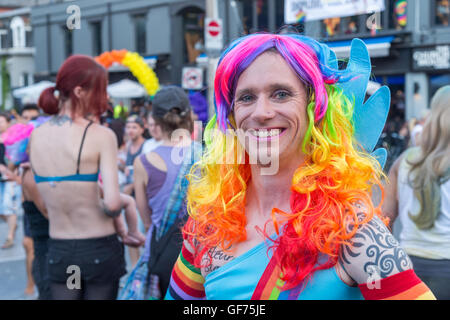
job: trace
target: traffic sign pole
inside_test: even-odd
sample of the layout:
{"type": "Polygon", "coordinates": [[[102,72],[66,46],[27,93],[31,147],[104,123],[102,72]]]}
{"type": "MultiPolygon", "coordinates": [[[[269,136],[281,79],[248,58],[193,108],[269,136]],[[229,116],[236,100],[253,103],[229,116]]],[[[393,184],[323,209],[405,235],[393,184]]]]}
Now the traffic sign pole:
{"type": "Polygon", "coordinates": [[[212,49],[208,46],[207,39],[209,40],[212,37],[217,37],[220,35],[215,33],[217,32],[222,33],[222,31],[218,28],[216,24],[210,24],[211,20],[214,21],[219,21],[218,4],[217,0],[206,0],[206,6],[205,29],[205,46],[206,52],[208,59],[207,80],[208,90],[208,118],[211,119],[215,112],[214,105],[214,79],[217,65],[219,58],[220,50],[223,48],[212,49]]]}

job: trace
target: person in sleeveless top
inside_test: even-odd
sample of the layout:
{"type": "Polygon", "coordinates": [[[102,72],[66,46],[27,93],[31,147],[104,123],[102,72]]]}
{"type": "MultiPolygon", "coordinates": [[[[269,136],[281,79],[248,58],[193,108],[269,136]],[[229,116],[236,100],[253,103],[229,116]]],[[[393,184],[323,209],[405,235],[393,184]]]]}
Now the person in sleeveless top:
{"type": "Polygon", "coordinates": [[[125,168],[126,184],[124,187],[124,193],[132,195],[134,193],[133,186],[133,165],[136,158],[142,153],[143,147],[145,140],[143,136],[144,128],[144,124],[142,119],[136,115],[131,115],[133,116],[128,117],[126,122],[125,131],[126,135],[129,140],[126,148],[127,156],[126,154],[125,168]]]}
{"type": "MultiPolygon", "coordinates": [[[[149,273],[159,279],[159,288],[163,298],[169,284],[171,269],[174,264],[180,250],[182,242],[181,233],[179,229],[179,220],[175,226],[175,231],[169,240],[164,240],[164,249],[160,249],[160,253],[157,258],[153,253],[163,240],[165,232],[161,230],[164,220],[164,215],[173,192],[181,188],[176,183],[182,164],[179,159],[188,149],[190,145],[190,137],[193,127],[191,112],[188,96],[180,87],[170,86],[160,90],[155,96],[152,102],[152,117],[155,122],[155,129],[161,132],[160,145],[147,154],[142,154],[134,161],[134,180],[135,192],[138,209],[147,232],[147,240],[144,255],[149,255],[150,265],[153,259],[158,259],[149,269],[149,273]]],[[[182,205],[179,214],[181,222],[187,214],[186,207],[182,205]]]]}
{"type": "MultiPolygon", "coordinates": [[[[134,197],[133,174],[133,165],[136,158],[142,153],[143,147],[145,140],[143,136],[144,130],[144,124],[142,119],[137,115],[131,115],[126,119],[125,133],[128,140],[126,147],[126,155],[124,172],[126,180],[125,184],[123,187],[122,192],[126,194],[134,197]]],[[[129,247],[128,251],[132,267],[135,266],[140,256],[139,248],[129,247]]]]}
{"type": "Polygon", "coordinates": [[[424,125],[418,145],[407,150],[396,160],[389,173],[389,182],[386,188],[386,198],[384,203],[383,212],[390,218],[392,224],[397,218],[401,221],[400,243],[409,255],[413,263],[415,271],[424,282],[431,288],[437,299],[450,299],[450,140],[450,86],[447,85],[439,89],[432,98],[429,113],[424,125]]]}
{"type": "MultiPolygon", "coordinates": [[[[379,208],[370,200],[373,188],[381,185],[382,170],[376,159],[360,148],[362,137],[355,132],[380,134],[364,126],[357,131],[358,117],[371,117],[364,111],[373,107],[375,113],[386,107],[389,93],[384,88],[376,94],[383,102],[363,104],[371,66],[367,48],[361,40],[353,39],[350,59],[346,69],[339,69],[336,57],[331,49],[309,37],[289,33],[285,34],[253,34],[236,39],[222,53],[216,71],[214,85],[214,100],[216,113],[205,128],[204,139],[206,148],[201,159],[190,170],[187,197],[189,218],[183,229],[183,246],[173,270],[166,299],[316,299],[434,299],[428,287],[415,275],[409,258],[389,231],[379,208]]],[[[370,124],[381,132],[385,120],[374,120],[370,124]]]]}
{"type": "MultiPolygon", "coordinates": [[[[44,90],[39,99],[38,106],[53,118],[34,130],[30,138],[30,161],[39,192],[47,209],[49,221],[48,262],[48,272],[51,292],[53,299],[69,299],[73,300],[88,299],[107,300],[116,299],[118,291],[120,278],[126,274],[123,243],[119,241],[116,229],[116,223],[124,205],[123,198],[119,192],[117,158],[117,142],[114,132],[91,119],[99,119],[101,114],[107,109],[107,71],[90,57],[81,55],[73,55],[65,61],[58,72],[55,86],[44,90]],[[98,183],[101,172],[102,188],[98,183]]],[[[135,230],[136,226],[129,226],[129,231],[135,230]]]]}

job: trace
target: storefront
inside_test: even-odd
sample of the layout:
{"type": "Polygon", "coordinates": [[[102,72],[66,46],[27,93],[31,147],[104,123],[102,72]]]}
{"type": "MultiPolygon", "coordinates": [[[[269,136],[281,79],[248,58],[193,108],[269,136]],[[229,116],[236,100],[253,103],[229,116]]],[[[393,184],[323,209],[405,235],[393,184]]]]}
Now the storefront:
{"type": "Polygon", "coordinates": [[[412,51],[412,71],[417,72],[426,73],[428,80],[428,86],[429,100],[441,86],[450,85],[450,44],[439,45],[415,48],[412,51]]]}

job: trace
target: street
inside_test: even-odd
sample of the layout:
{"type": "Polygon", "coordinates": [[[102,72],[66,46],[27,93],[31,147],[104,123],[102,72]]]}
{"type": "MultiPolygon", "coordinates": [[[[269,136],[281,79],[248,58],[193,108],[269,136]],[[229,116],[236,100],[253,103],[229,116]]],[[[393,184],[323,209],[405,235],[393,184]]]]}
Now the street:
{"type": "MultiPolygon", "coordinates": [[[[12,248],[0,250],[0,300],[33,300],[37,298],[37,289],[35,289],[35,294],[32,296],[28,296],[23,293],[26,286],[26,280],[25,252],[22,245],[23,233],[23,217],[20,213],[17,221],[18,225],[15,239],[15,243],[12,248]]],[[[0,218],[0,241],[2,244],[6,236],[8,229],[7,223],[0,218]]],[[[128,251],[126,250],[125,258],[127,263],[127,269],[129,273],[131,270],[128,251]]],[[[121,287],[123,286],[128,276],[126,275],[121,278],[121,287]]]]}
{"type": "MultiPolygon", "coordinates": [[[[25,254],[22,244],[23,234],[23,217],[21,213],[17,219],[18,227],[16,232],[15,243],[13,247],[8,249],[1,249],[0,252],[0,300],[14,300],[33,299],[37,297],[36,293],[33,297],[28,297],[23,293],[26,286],[26,277],[25,254]]],[[[3,242],[7,234],[8,228],[7,223],[0,218],[0,241],[3,242]]]]}

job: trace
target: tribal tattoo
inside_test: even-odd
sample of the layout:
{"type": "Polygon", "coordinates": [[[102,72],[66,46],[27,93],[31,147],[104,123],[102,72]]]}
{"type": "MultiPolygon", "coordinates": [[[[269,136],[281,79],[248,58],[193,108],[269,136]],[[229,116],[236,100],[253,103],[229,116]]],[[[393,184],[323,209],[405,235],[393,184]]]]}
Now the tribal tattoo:
{"type": "MultiPolygon", "coordinates": [[[[342,246],[339,259],[340,264],[351,278],[352,278],[359,284],[364,283],[375,274],[381,279],[388,277],[406,270],[412,269],[412,263],[405,251],[400,246],[398,242],[383,223],[379,217],[374,216],[372,220],[360,226],[358,230],[352,239],[351,245],[346,245],[342,246]]],[[[363,219],[365,213],[358,213],[358,218],[363,219]]]]}

